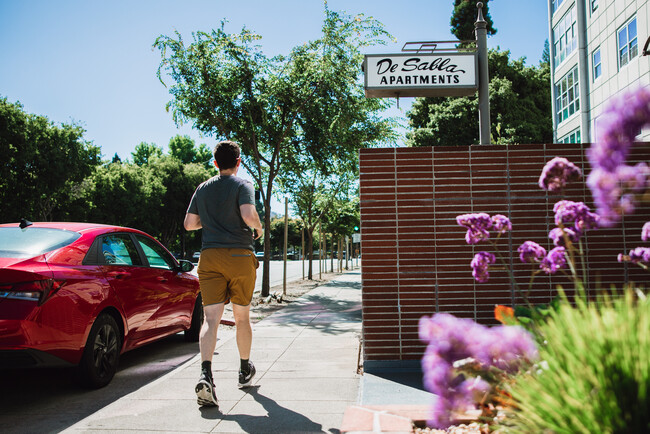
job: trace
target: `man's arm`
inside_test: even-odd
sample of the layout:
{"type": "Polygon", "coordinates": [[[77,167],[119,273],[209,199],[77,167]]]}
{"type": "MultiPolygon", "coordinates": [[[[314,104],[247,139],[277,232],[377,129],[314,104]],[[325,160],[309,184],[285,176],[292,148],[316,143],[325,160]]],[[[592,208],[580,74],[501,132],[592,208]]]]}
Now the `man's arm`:
{"type": "Polygon", "coordinates": [[[253,228],[255,231],[253,235],[254,239],[260,239],[263,233],[263,230],[259,216],[256,209],[254,205],[250,204],[241,204],[240,207],[240,212],[243,220],[247,226],[253,228]]]}
{"type": "Polygon", "coordinates": [[[197,230],[202,228],[200,217],[198,214],[186,213],[186,215],[184,221],[184,228],[188,231],[197,230]]]}

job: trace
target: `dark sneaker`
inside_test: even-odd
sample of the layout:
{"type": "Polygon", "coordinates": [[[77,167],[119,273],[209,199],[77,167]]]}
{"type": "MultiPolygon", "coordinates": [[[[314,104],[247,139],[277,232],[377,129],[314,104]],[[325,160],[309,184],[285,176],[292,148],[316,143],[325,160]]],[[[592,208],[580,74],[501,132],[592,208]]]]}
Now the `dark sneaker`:
{"type": "Polygon", "coordinates": [[[251,385],[253,377],[255,376],[256,370],[252,362],[249,361],[248,364],[249,368],[249,372],[245,374],[240,368],[239,374],[239,378],[238,387],[241,388],[248,387],[251,385]]]}
{"type": "Polygon", "coordinates": [[[206,373],[203,371],[195,388],[196,396],[197,394],[197,402],[199,406],[214,406],[218,407],[218,401],[214,389],[214,384],[212,378],[206,373]]]}

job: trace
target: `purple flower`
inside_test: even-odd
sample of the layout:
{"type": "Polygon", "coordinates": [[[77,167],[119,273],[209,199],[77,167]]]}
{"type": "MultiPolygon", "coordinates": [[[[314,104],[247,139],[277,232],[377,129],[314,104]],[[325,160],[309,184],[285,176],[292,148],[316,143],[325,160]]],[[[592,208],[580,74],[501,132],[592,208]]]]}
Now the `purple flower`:
{"type": "Polygon", "coordinates": [[[461,399],[457,401],[461,401],[463,406],[470,406],[473,404],[483,401],[486,395],[491,391],[491,385],[480,377],[471,378],[464,381],[459,385],[461,399]]]}
{"type": "Polygon", "coordinates": [[[582,175],[581,170],[567,159],[560,157],[555,157],[546,164],[539,179],[539,184],[540,188],[553,192],[558,191],[565,187],[568,182],[579,179],[582,175]]]}
{"type": "Polygon", "coordinates": [[[540,264],[540,268],[547,274],[554,274],[558,270],[566,265],[566,258],[565,253],[566,251],[564,247],[554,247],[542,261],[540,264]]]}
{"type": "Polygon", "coordinates": [[[490,334],[489,338],[485,340],[482,353],[476,355],[477,359],[485,366],[493,366],[509,373],[515,373],[523,362],[531,362],[537,359],[538,353],[537,347],[533,338],[525,329],[519,326],[498,326],[490,329],[490,334]]]}
{"type": "Polygon", "coordinates": [[[554,208],[555,216],[555,221],[557,225],[566,225],[572,223],[578,231],[584,231],[597,228],[599,223],[600,217],[598,214],[591,212],[589,207],[582,202],[577,202],[566,200],[561,200],[555,204],[554,208]]]}
{"type": "Polygon", "coordinates": [[[555,246],[561,246],[566,247],[565,242],[564,234],[566,234],[571,243],[575,243],[579,241],[581,234],[579,230],[568,228],[563,229],[559,228],[553,228],[549,234],[549,238],[552,239],[555,246]]]}
{"type": "Polygon", "coordinates": [[[468,228],[466,235],[466,242],[469,244],[476,244],[481,241],[489,238],[489,230],[493,225],[492,220],[488,214],[484,213],[475,213],[473,214],[466,214],[457,216],[456,220],[459,225],[468,228]]]}
{"type": "Polygon", "coordinates": [[[637,205],[638,201],[635,195],[642,192],[647,188],[650,177],[650,168],[644,163],[639,163],[634,166],[621,166],[610,172],[600,169],[596,169],[591,172],[587,180],[587,184],[592,192],[597,211],[601,218],[600,225],[605,226],[611,226],[618,222],[622,215],[632,213],[637,205]]]}
{"type": "Polygon", "coordinates": [[[492,387],[480,377],[466,377],[467,373],[462,367],[467,365],[453,363],[471,358],[472,372],[480,371],[491,372],[493,367],[512,373],[521,367],[522,363],[535,361],[538,356],[537,348],[531,335],[523,328],[515,326],[486,327],[466,318],[458,318],[446,313],[439,313],[429,317],[421,317],[419,324],[419,338],[428,343],[426,351],[422,359],[423,377],[425,388],[436,395],[431,410],[429,426],[443,429],[454,423],[453,414],[483,400],[492,387]]]}
{"type": "Polygon", "coordinates": [[[626,93],[611,99],[609,105],[604,111],[599,120],[601,128],[597,132],[597,140],[589,149],[587,154],[593,168],[601,168],[612,173],[619,166],[625,163],[632,143],[639,130],[650,121],[650,90],[646,88],[641,88],[636,91],[626,93]]]}
{"type": "Polygon", "coordinates": [[[429,349],[450,363],[465,358],[470,357],[472,353],[471,346],[472,339],[480,339],[485,327],[469,319],[457,318],[452,315],[445,313],[439,313],[429,317],[422,317],[419,322],[419,335],[421,340],[429,343],[429,349]]]}
{"type": "Polygon", "coordinates": [[[532,241],[526,241],[517,249],[520,254],[520,260],[525,263],[540,262],[546,255],[546,250],[538,244],[532,241]]]}
{"type": "Polygon", "coordinates": [[[474,257],[470,264],[473,270],[472,274],[476,280],[480,283],[486,283],[489,279],[489,265],[495,263],[495,258],[494,254],[483,251],[479,251],[474,257]]]}
{"type": "Polygon", "coordinates": [[[611,100],[610,104],[599,119],[599,123],[601,127],[596,141],[587,152],[592,168],[587,183],[592,192],[597,212],[602,217],[601,226],[612,226],[618,222],[622,215],[634,212],[637,200],[635,196],[647,188],[649,174],[647,166],[642,162],[633,167],[625,164],[632,144],[639,130],[650,122],[650,88],[640,88],[638,91],[627,93],[611,100]]]}
{"type": "Polygon", "coordinates": [[[510,221],[507,217],[500,214],[493,215],[491,218],[494,227],[497,232],[502,234],[508,231],[512,231],[512,225],[510,221]]]}
{"type": "Polygon", "coordinates": [[[434,428],[440,429],[444,429],[448,427],[452,424],[452,412],[454,409],[454,404],[453,400],[445,399],[445,397],[437,396],[434,400],[431,410],[431,418],[427,422],[428,425],[434,428]]]}
{"type": "Polygon", "coordinates": [[[629,251],[629,261],[635,263],[650,263],[650,248],[644,247],[638,247],[629,251]]]}
{"type": "Polygon", "coordinates": [[[442,396],[446,395],[449,387],[453,379],[453,373],[452,364],[436,353],[432,348],[428,348],[422,359],[423,382],[427,390],[437,395],[442,396]]]}
{"type": "Polygon", "coordinates": [[[644,241],[649,241],[650,239],[650,221],[645,223],[642,229],[641,238],[644,241]]]}

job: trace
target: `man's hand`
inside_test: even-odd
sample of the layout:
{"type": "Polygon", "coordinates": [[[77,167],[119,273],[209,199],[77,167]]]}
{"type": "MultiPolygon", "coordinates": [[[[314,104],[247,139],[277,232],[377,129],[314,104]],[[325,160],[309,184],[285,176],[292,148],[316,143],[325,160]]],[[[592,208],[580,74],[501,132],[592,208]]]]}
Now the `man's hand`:
{"type": "Polygon", "coordinates": [[[263,236],[264,232],[263,229],[260,228],[260,229],[253,228],[253,239],[255,240],[259,239],[263,236]]]}

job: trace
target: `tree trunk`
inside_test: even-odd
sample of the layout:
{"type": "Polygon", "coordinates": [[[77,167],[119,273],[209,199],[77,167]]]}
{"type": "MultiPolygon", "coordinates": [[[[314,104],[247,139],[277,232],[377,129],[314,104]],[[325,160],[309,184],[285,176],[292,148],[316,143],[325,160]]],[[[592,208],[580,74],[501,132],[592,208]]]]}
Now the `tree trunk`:
{"type": "Polygon", "coordinates": [[[264,207],[265,211],[264,220],[264,241],[263,245],[264,249],[263,268],[261,296],[264,297],[268,297],[270,292],[270,230],[271,212],[270,195],[267,195],[264,199],[264,207]]]}

